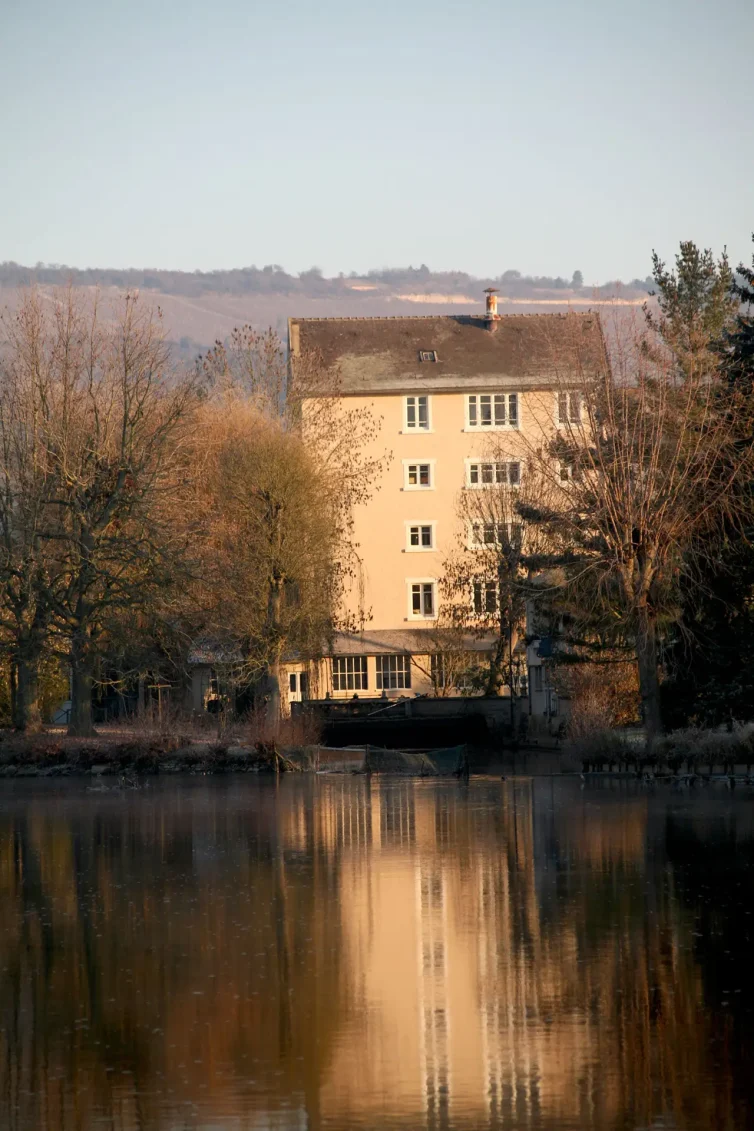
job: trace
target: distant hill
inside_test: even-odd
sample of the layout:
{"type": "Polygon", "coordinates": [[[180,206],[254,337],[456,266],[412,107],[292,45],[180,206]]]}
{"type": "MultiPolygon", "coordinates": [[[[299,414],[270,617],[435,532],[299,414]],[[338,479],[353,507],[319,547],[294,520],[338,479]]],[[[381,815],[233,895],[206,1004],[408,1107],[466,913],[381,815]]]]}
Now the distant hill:
{"type": "Polygon", "coordinates": [[[578,270],[571,279],[529,276],[510,270],[494,278],[479,279],[462,272],[433,272],[423,265],[418,268],[394,268],[327,278],[317,268],[293,276],[277,265],[208,272],[185,272],[150,269],[86,269],[40,264],[30,268],[7,261],[0,265],[0,306],[12,302],[16,288],[34,282],[45,290],[70,283],[107,292],[138,289],[147,300],[162,308],[169,337],[176,344],[178,355],[195,355],[240,324],[249,322],[257,326],[272,326],[284,333],[288,316],[360,316],[457,313],[483,309],[485,287],[498,288],[500,313],[546,310],[569,305],[581,308],[616,301],[637,305],[645,300],[653,280],[612,281],[595,287],[584,286],[578,270]]]}

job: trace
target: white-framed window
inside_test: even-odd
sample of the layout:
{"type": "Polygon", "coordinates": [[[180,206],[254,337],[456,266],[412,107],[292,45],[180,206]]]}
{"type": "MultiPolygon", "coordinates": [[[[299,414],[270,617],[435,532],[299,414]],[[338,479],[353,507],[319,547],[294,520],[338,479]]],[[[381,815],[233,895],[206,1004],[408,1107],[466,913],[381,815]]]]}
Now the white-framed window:
{"type": "Polygon", "coordinates": [[[419,362],[438,362],[438,355],[436,350],[419,350],[419,362]]]}
{"type": "Polygon", "coordinates": [[[406,552],[416,552],[434,550],[436,545],[435,534],[435,522],[407,520],[405,524],[406,528],[406,552]]]}
{"type": "Polygon", "coordinates": [[[497,585],[495,581],[475,580],[473,586],[473,602],[475,614],[480,615],[484,613],[492,613],[497,611],[498,603],[498,598],[497,585]]]}
{"type": "Polygon", "coordinates": [[[435,687],[442,689],[452,686],[452,679],[448,673],[444,655],[441,653],[432,653],[430,657],[431,669],[431,681],[435,687]]]}
{"type": "Polygon", "coordinates": [[[543,665],[532,665],[529,670],[530,672],[530,685],[532,692],[539,692],[543,691],[543,665]]]}
{"type": "Polygon", "coordinates": [[[556,392],[556,421],[559,427],[571,424],[579,424],[581,420],[581,409],[582,399],[580,391],[568,390],[556,392]]]}
{"type": "Polygon", "coordinates": [[[404,427],[408,432],[431,431],[430,414],[430,398],[427,394],[404,397],[404,427]]]}
{"type": "Polygon", "coordinates": [[[466,396],[466,430],[479,431],[519,427],[519,393],[477,393],[466,396]]]}
{"type": "Polygon", "coordinates": [[[408,460],[403,460],[404,484],[404,490],[426,490],[434,488],[434,460],[408,460]]]}
{"type": "Polygon", "coordinates": [[[429,578],[420,578],[416,579],[408,579],[407,583],[408,593],[408,614],[410,619],[433,619],[436,615],[436,580],[429,578]]]}
{"type": "Polygon", "coordinates": [[[396,655],[377,655],[376,660],[376,685],[378,690],[411,689],[411,656],[407,654],[398,654],[396,655]]]}
{"type": "Polygon", "coordinates": [[[472,522],[469,527],[469,534],[468,543],[471,548],[475,548],[491,546],[520,545],[522,534],[522,527],[520,523],[515,523],[482,520],[472,522]]]}
{"type": "Polygon", "coordinates": [[[430,658],[431,667],[430,672],[432,684],[438,689],[445,689],[452,688],[462,694],[470,694],[474,689],[474,671],[469,668],[452,672],[452,665],[448,664],[446,656],[442,653],[431,653],[430,658]]]}
{"type": "Polygon", "coordinates": [[[479,488],[497,485],[520,486],[521,480],[521,461],[483,461],[469,458],[466,462],[466,486],[474,488],[479,488]]]}
{"type": "Polygon", "coordinates": [[[469,668],[456,674],[453,683],[456,691],[463,695],[468,695],[473,693],[475,689],[475,672],[474,668],[469,668]]]}
{"type": "Polygon", "coordinates": [[[355,691],[368,689],[367,656],[340,656],[332,658],[332,682],[334,691],[355,691]]]}
{"type": "Polygon", "coordinates": [[[573,477],[573,469],[572,465],[561,461],[557,461],[556,466],[556,471],[557,477],[560,483],[567,483],[571,481],[573,477]]]}

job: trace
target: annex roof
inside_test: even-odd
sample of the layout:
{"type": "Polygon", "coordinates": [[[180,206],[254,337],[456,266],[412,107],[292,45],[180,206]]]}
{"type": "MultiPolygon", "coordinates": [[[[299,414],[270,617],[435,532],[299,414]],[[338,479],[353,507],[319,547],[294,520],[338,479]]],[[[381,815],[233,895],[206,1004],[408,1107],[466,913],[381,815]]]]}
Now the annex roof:
{"type": "Polygon", "coordinates": [[[242,658],[241,652],[237,645],[214,638],[205,637],[193,641],[187,659],[188,665],[225,665],[239,663],[242,658]]]}
{"type": "Polygon", "coordinates": [[[295,358],[306,355],[318,357],[324,366],[338,375],[338,391],[348,394],[395,392],[413,388],[431,391],[451,391],[468,388],[471,382],[477,387],[544,387],[565,373],[595,369],[603,357],[603,341],[597,313],[567,313],[499,316],[493,320],[483,315],[456,315],[347,318],[289,318],[289,344],[295,372],[295,358]]]}
{"type": "MultiPolygon", "coordinates": [[[[423,655],[438,651],[438,637],[435,631],[428,629],[402,629],[386,630],[366,629],[360,634],[336,633],[331,648],[331,654],[336,656],[347,655],[369,655],[403,653],[405,652],[423,655]]],[[[463,638],[463,647],[469,651],[488,651],[495,638],[481,639],[472,635],[463,638]]]]}

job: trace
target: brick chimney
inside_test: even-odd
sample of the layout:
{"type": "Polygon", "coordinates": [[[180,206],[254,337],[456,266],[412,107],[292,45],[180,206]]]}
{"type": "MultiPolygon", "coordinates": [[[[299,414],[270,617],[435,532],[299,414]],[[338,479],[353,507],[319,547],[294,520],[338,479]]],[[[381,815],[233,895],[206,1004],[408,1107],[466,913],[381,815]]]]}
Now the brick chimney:
{"type": "Polygon", "coordinates": [[[485,291],[486,297],[486,313],[485,318],[486,326],[489,331],[494,333],[497,328],[497,324],[499,317],[497,310],[497,289],[488,287],[485,291]]]}

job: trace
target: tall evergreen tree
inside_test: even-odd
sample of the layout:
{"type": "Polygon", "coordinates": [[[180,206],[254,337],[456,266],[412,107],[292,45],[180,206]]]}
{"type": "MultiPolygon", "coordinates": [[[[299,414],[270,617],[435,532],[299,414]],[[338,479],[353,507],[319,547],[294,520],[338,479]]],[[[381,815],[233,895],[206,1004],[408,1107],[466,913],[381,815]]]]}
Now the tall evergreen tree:
{"type": "Polygon", "coordinates": [[[681,377],[687,379],[712,375],[720,368],[719,343],[725,333],[732,328],[738,306],[738,300],[734,292],[734,277],[725,249],[717,261],[710,249],[700,249],[691,241],[681,241],[674,268],[670,270],[654,251],[652,276],[657,288],[651,294],[657,301],[657,312],[647,303],[644,309],[648,324],[670,351],[681,377]]]}
{"type": "MultiPolygon", "coordinates": [[[[749,512],[749,522],[728,524],[716,553],[708,556],[695,583],[684,587],[682,616],[665,655],[669,677],[663,687],[663,712],[667,726],[679,726],[691,721],[712,725],[735,718],[748,719],[754,715],[754,506],[739,508],[739,513],[749,512]]],[[[729,283],[727,299],[720,285],[709,288],[715,295],[714,308],[706,323],[711,336],[704,355],[715,358],[734,396],[749,399],[754,395],[754,267],[739,266],[735,277],[725,265],[729,283]]],[[[666,307],[678,310],[673,284],[657,271],[655,277],[666,307]]],[[[698,302],[686,308],[686,321],[700,320],[698,302]]],[[[754,499],[754,484],[745,481],[739,489],[750,499],[754,499]]],[[[754,443],[752,434],[747,443],[754,443]]]]}
{"type": "Polygon", "coordinates": [[[724,370],[730,382],[746,393],[754,393],[754,255],[751,268],[740,263],[732,289],[735,297],[740,305],[733,328],[723,335],[723,344],[724,370]]]}

